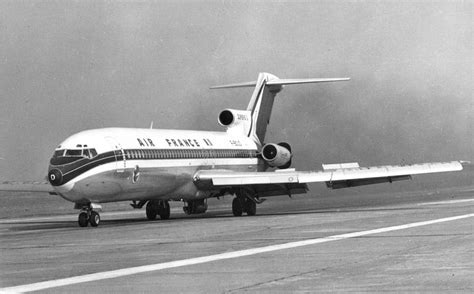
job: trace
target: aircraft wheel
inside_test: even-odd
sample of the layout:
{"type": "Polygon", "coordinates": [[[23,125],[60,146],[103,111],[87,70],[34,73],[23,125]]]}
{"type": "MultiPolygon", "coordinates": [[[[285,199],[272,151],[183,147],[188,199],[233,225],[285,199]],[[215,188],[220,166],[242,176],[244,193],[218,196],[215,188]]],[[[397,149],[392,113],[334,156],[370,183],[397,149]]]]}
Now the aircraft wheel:
{"type": "Polygon", "coordinates": [[[170,206],[168,201],[163,201],[162,204],[162,206],[160,210],[160,214],[159,214],[161,219],[166,220],[170,218],[170,206]]]}
{"type": "Polygon", "coordinates": [[[256,203],[253,201],[249,199],[246,199],[246,204],[245,202],[246,208],[247,209],[245,209],[248,216],[252,216],[256,215],[256,203]]]}
{"type": "Polygon", "coordinates": [[[241,216],[243,212],[242,202],[241,201],[238,197],[235,197],[232,202],[232,211],[234,216],[241,216]]]}
{"type": "Polygon", "coordinates": [[[94,211],[92,211],[90,215],[90,219],[89,220],[92,227],[97,227],[99,225],[100,221],[100,216],[98,212],[94,211]]]}
{"type": "Polygon", "coordinates": [[[87,227],[89,222],[88,217],[88,216],[87,212],[84,212],[84,211],[80,213],[78,217],[78,223],[80,227],[87,227]]]}
{"type": "Polygon", "coordinates": [[[146,209],[146,215],[149,220],[155,220],[157,216],[157,211],[154,207],[151,201],[150,200],[147,204],[146,209]]]}

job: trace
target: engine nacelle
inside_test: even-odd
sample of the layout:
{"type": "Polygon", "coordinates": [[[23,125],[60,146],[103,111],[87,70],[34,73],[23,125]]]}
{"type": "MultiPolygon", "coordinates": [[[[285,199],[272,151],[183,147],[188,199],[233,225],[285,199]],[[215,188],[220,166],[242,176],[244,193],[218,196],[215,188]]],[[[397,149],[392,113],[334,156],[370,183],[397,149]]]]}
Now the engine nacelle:
{"type": "Polygon", "coordinates": [[[287,168],[291,166],[291,157],[292,159],[291,149],[290,145],[286,143],[280,143],[278,144],[270,143],[263,146],[261,154],[263,159],[267,162],[267,164],[273,167],[277,167],[283,169],[287,168]]]}
{"type": "Polygon", "coordinates": [[[242,110],[226,109],[219,114],[218,121],[220,125],[227,127],[228,131],[238,130],[240,132],[247,133],[250,131],[251,123],[251,111],[242,110]]]}

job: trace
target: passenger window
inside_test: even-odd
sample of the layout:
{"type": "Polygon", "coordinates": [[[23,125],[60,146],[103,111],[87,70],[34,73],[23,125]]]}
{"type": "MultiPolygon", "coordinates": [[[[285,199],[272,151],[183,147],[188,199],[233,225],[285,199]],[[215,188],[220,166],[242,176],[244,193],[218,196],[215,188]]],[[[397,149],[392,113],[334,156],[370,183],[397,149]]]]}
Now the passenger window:
{"type": "Polygon", "coordinates": [[[89,149],[91,157],[93,158],[93,157],[97,156],[97,153],[95,149],[89,149]]]}

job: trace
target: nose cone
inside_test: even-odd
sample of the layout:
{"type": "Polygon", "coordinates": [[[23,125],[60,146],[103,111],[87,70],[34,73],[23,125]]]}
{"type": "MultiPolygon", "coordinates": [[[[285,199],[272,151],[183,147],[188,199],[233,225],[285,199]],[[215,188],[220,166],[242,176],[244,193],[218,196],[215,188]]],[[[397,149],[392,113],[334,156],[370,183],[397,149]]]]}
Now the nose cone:
{"type": "Polygon", "coordinates": [[[52,186],[60,186],[63,182],[63,175],[60,170],[56,169],[51,169],[48,173],[48,179],[52,186]]]}

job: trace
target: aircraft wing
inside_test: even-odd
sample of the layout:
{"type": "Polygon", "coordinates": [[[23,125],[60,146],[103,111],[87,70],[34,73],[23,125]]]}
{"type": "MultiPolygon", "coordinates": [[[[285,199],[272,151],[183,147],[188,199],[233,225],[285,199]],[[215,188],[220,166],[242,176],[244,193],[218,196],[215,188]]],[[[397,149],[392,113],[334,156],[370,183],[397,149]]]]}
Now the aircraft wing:
{"type": "MultiPolygon", "coordinates": [[[[463,169],[462,162],[458,161],[450,162],[426,163],[421,164],[386,166],[361,167],[356,163],[323,165],[323,170],[319,171],[297,171],[293,169],[280,170],[269,172],[237,172],[222,170],[202,170],[197,172],[194,177],[194,181],[197,186],[203,188],[211,189],[240,186],[258,186],[260,191],[265,184],[271,187],[280,186],[282,191],[291,192],[292,188],[304,189],[307,183],[311,183],[324,182],[328,188],[335,189],[388,182],[411,179],[412,175],[454,171],[458,171],[463,169]]],[[[288,194],[289,193],[281,193],[277,195],[288,194]]]]}
{"type": "Polygon", "coordinates": [[[25,192],[40,192],[52,194],[56,194],[56,193],[53,188],[49,183],[45,182],[27,182],[7,181],[3,181],[5,182],[0,182],[0,191],[4,191],[25,192]]]}

